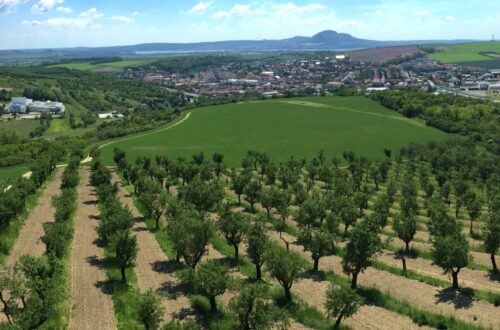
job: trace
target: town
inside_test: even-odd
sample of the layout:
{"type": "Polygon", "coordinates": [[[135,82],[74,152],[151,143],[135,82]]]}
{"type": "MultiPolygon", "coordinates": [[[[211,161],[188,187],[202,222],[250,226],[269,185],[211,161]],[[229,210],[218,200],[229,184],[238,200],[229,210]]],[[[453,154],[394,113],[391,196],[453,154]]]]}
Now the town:
{"type": "Polygon", "coordinates": [[[344,89],[356,90],[366,94],[376,91],[413,88],[426,90],[430,92],[485,98],[498,96],[500,91],[500,70],[488,70],[451,64],[442,64],[433,59],[422,56],[407,55],[403,54],[398,57],[401,61],[389,60],[383,63],[358,60],[346,54],[305,59],[312,56],[306,56],[302,59],[286,60],[257,60],[249,62],[233,62],[196,71],[182,72],[162,69],[155,66],[130,68],[120,77],[131,79],[139,79],[164,85],[171,92],[182,91],[186,97],[192,100],[200,96],[216,97],[232,96],[247,97],[256,96],[264,98],[305,95],[321,95],[338,92],[344,89]],[[410,58],[405,61],[405,55],[410,58]]]}

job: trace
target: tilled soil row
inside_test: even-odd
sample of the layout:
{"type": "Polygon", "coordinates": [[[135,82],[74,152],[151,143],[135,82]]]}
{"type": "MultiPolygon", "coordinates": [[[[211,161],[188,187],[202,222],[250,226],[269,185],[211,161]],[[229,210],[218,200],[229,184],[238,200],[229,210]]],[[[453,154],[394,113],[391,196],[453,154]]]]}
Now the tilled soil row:
{"type": "MultiPolygon", "coordinates": [[[[490,255],[486,253],[470,251],[473,258],[473,262],[479,264],[489,267],[491,267],[491,262],[490,255]]],[[[432,245],[428,243],[416,242],[411,242],[409,245],[421,251],[431,251],[432,245]]],[[[392,238],[391,244],[399,248],[404,248],[405,246],[404,242],[396,238],[392,238]]],[[[381,234],[381,239],[385,241],[390,237],[381,234]]]]}
{"type": "Polygon", "coordinates": [[[107,278],[103,266],[103,250],[97,246],[98,235],[96,231],[99,215],[94,188],[90,184],[90,171],[87,167],[80,170],[80,171],[80,183],[77,189],[78,195],[77,203],[78,207],[74,221],[74,238],[72,244],[70,260],[71,299],[73,307],[69,322],[69,329],[79,330],[110,329],[117,329],[111,295],[106,290],[107,278]]]}
{"type": "MultiPolygon", "coordinates": [[[[167,323],[173,320],[196,320],[199,316],[193,308],[188,298],[182,291],[180,282],[174,274],[175,264],[169,260],[158,243],[154,235],[147,226],[144,219],[135,205],[129,193],[121,184],[118,192],[118,196],[121,202],[129,209],[136,220],[132,230],[137,237],[138,251],[135,270],[137,278],[137,283],[140,291],[144,292],[150,289],[158,293],[162,296],[162,307],[165,309],[164,322],[167,323]]],[[[118,175],[113,171],[113,182],[120,182],[118,175]]]]}
{"type": "MultiPolygon", "coordinates": [[[[416,324],[408,317],[404,316],[383,308],[371,305],[363,305],[355,315],[343,321],[346,324],[355,329],[424,329],[431,329],[426,327],[421,327],[416,324]]],[[[326,299],[326,293],[329,287],[330,283],[326,281],[304,274],[292,287],[292,292],[303,299],[308,304],[316,308],[324,314],[326,314],[324,307],[326,299]]],[[[280,244],[284,243],[277,233],[268,230],[269,235],[272,239],[280,244]]],[[[291,226],[294,222],[293,219],[290,215],[286,220],[291,226]]],[[[264,208],[257,202],[255,208],[264,211],[264,208]]],[[[291,243],[296,240],[290,240],[291,236],[283,237],[291,243]]],[[[227,190],[227,193],[234,194],[232,190],[227,190]]],[[[303,257],[303,249],[301,254],[303,257]]],[[[290,249],[293,249],[291,244],[290,249]]],[[[240,250],[245,251],[245,249],[240,250]]]]}
{"type": "MultiPolygon", "coordinates": [[[[451,290],[438,288],[423,283],[369,267],[362,275],[361,273],[358,281],[362,286],[375,288],[383,292],[386,292],[398,300],[407,302],[419,309],[441,314],[451,316],[469,323],[487,327],[500,328],[500,318],[497,307],[484,302],[475,300],[451,290]]],[[[348,277],[342,272],[341,258],[337,256],[324,257],[320,261],[320,268],[327,271],[331,271],[344,277],[348,277]]],[[[282,236],[291,243],[290,250],[295,251],[307,259],[311,258],[310,253],[303,250],[303,246],[298,245],[295,238],[283,232],[282,236]]],[[[270,232],[270,237],[277,242],[282,242],[278,234],[274,232],[270,232]]]]}
{"type": "Polygon", "coordinates": [[[45,246],[41,240],[41,238],[44,234],[43,225],[54,221],[54,217],[55,209],[52,204],[52,198],[58,195],[61,190],[60,188],[63,168],[56,168],[54,178],[42,193],[35,206],[26,220],[12,249],[11,253],[6,259],[6,265],[13,266],[19,259],[22,255],[41,256],[45,251],[45,246]]]}

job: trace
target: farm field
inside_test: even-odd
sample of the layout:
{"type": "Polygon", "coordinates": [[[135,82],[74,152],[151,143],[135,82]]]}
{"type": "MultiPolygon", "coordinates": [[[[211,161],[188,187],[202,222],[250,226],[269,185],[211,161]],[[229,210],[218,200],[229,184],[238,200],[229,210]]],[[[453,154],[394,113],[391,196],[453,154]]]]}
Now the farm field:
{"type": "Polygon", "coordinates": [[[443,47],[443,51],[428,55],[436,60],[446,63],[451,63],[463,65],[483,67],[491,69],[494,68],[500,68],[500,42],[482,42],[478,43],[470,43],[443,47]]]}
{"type": "MultiPolygon", "coordinates": [[[[230,302],[239,292],[228,289],[216,299],[220,309],[215,319],[208,311],[206,298],[177,285],[182,279],[181,270],[186,267],[183,261],[173,264],[175,255],[168,225],[180,221],[176,216],[169,215],[161,219],[159,229],[155,229],[151,214],[145,212],[147,203],[145,198],[154,198],[149,189],[166,189],[171,204],[178,199],[198,205],[199,199],[191,199],[187,194],[193,186],[208,194],[210,187],[225,190],[220,197],[233,212],[242,214],[250,222],[260,217],[266,224],[265,234],[276,250],[288,251],[302,268],[297,275],[291,290],[295,304],[289,309],[292,325],[289,329],[325,329],[332,326],[326,315],[325,296],[330,284],[346,285],[350,280],[343,267],[343,259],[355,229],[348,230],[347,239],[337,236],[333,240],[336,247],[335,251],[322,256],[319,262],[319,272],[311,271],[312,255],[302,235],[308,220],[312,229],[328,230],[330,217],[322,221],[317,213],[312,220],[308,218],[309,202],[313,200],[321,201],[334,192],[325,181],[317,179],[311,184],[309,170],[316,166],[313,161],[304,166],[296,176],[301,187],[309,186],[302,202],[297,199],[298,190],[306,188],[286,188],[279,182],[269,183],[269,177],[260,165],[219,180],[214,177],[204,182],[196,173],[196,179],[186,182],[173,169],[179,164],[174,160],[168,163],[156,163],[156,170],[143,163],[135,163],[133,158],[130,165],[142,173],[143,177],[134,179],[144,192],[134,190],[133,183],[127,186],[121,176],[123,185],[115,195],[133,215],[134,221],[130,229],[137,236],[139,251],[134,270],[140,293],[152,287],[159,295],[163,306],[170,306],[166,313],[166,320],[185,320],[186,315],[198,314],[197,323],[210,328],[234,328],[231,324],[230,302]],[[282,211],[273,207],[266,209],[262,203],[272,188],[291,193],[286,220],[282,221],[282,211]],[[248,176],[250,181],[259,183],[260,195],[254,205],[246,189],[240,205],[233,181],[239,175],[248,176]],[[158,168],[166,170],[166,177],[156,178],[158,168]],[[158,249],[151,234],[153,233],[165,256],[158,249]],[[170,313],[183,308],[185,313],[170,313]],[[169,182],[167,189],[159,182],[169,182]],[[140,249],[149,251],[144,254],[140,249]]],[[[500,301],[500,288],[497,275],[490,271],[489,254],[475,251],[474,256],[485,257],[473,260],[459,272],[460,291],[451,290],[451,277],[430,260],[429,248],[432,244],[428,234],[428,224],[433,220],[427,216],[430,209],[421,186],[427,182],[439,189],[436,177],[432,174],[428,163],[416,160],[410,165],[404,160],[399,166],[395,161],[387,160],[390,165],[388,176],[392,181],[398,172],[400,177],[388,216],[388,223],[380,237],[382,244],[381,251],[372,256],[368,268],[359,275],[357,294],[365,299],[356,314],[344,321],[352,329],[389,329],[397,324],[397,329],[494,329],[500,327],[500,319],[497,314],[500,301]],[[414,186],[417,205],[418,227],[420,231],[419,240],[409,243],[413,254],[407,258],[408,272],[401,271],[400,239],[395,236],[389,242],[386,235],[395,235],[394,219],[401,215],[406,188],[402,188],[406,183],[414,186]],[[412,183],[407,183],[408,177],[414,177],[412,183]]],[[[236,262],[232,247],[224,239],[224,230],[219,223],[225,212],[219,208],[215,207],[208,212],[210,220],[218,229],[207,245],[200,262],[215,260],[227,267],[235,282],[249,284],[256,275],[249,258],[248,242],[245,238],[240,244],[240,259],[236,262]]],[[[388,193],[389,181],[380,182],[365,173],[362,188],[369,195],[367,204],[361,207],[352,226],[356,227],[377,213],[377,201],[388,193]]],[[[266,266],[263,270],[263,283],[269,286],[278,305],[283,296],[279,294],[280,287],[266,266]]],[[[131,315],[132,303],[119,302],[114,306],[118,320],[131,315]]],[[[470,220],[466,207],[461,206],[456,221],[467,226],[470,220]]],[[[451,218],[455,219],[456,196],[452,193],[449,206],[444,205],[451,218]]],[[[323,166],[352,176],[347,168],[334,169],[327,158],[323,166]]],[[[336,207],[327,202],[326,213],[336,214],[336,207]]],[[[484,224],[481,216],[475,223],[476,234],[484,224]]],[[[138,295],[135,285],[122,297],[138,295]]],[[[344,223],[335,223],[340,234],[344,229],[344,223]]],[[[113,173],[110,184],[121,180],[113,173]]],[[[483,245],[479,238],[474,238],[476,247],[483,245]]],[[[486,216],[487,208],[483,203],[481,213],[486,216]]],[[[196,169],[196,162],[187,160],[196,169]]],[[[472,184],[470,189],[476,190],[476,186],[472,184]]],[[[441,196],[437,190],[434,196],[441,196]]],[[[465,235],[472,239],[466,230],[465,235]]]]}
{"type": "Polygon", "coordinates": [[[4,186],[8,181],[11,181],[16,179],[20,177],[27,172],[29,171],[28,166],[13,166],[9,167],[1,167],[0,170],[0,186],[4,186]]]}
{"type": "Polygon", "coordinates": [[[335,153],[339,156],[342,152],[350,150],[374,158],[382,157],[384,148],[397,150],[411,142],[425,142],[445,139],[447,135],[435,129],[427,127],[418,121],[407,119],[363,97],[330,97],[326,98],[307,98],[288,100],[252,102],[203,108],[191,111],[188,119],[175,128],[117,141],[102,148],[102,159],[106,164],[111,165],[113,148],[117,147],[128,151],[131,160],[141,156],[153,156],[163,154],[173,158],[181,156],[188,157],[197,152],[203,152],[207,155],[217,152],[224,153],[226,165],[239,167],[242,158],[248,150],[267,152],[273,159],[282,161],[293,155],[298,158],[311,158],[318,150],[323,149],[329,154],[335,153]]]}
{"type": "Polygon", "coordinates": [[[25,119],[27,120],[12,120],[4,121],[0,122],[0,129],[7,129],[14,130],[20,134],[24,136],[28,137],[30,132],[31,132],[37,127],[40,125],[39,120],[25,119]]]}
{"type": "Polygon", "coordinates": [[[155,59],[133,59],[127,60],[105,63],[95,64],[82,62],[68,63],[59,64],[50,66],[51,67],[59,67],[83,71],[89,71],[104,72],[108,71],[112,72],[121,71],[126,67],[131,67],[140,66],[151,62],[155,59]]]}

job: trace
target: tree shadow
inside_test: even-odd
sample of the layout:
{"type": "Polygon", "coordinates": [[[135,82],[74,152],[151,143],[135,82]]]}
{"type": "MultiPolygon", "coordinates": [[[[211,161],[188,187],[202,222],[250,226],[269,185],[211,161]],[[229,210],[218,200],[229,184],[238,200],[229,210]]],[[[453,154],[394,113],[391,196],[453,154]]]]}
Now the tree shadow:
{"type": "Polygon", "coordinates": [[[321,271],[315,272],[314,273],[311,269],[310,271],[304,272],[301,277],[304,279],[308,279],[312,280],[316,282],[322,282],[324,281],[326,277],[325,273],[321,271]]]}
{"type": "Polygon", "coordinates": [[[469,289],[464,289],[458,290],[451,288],[446,288],[439,291],[439,293],[435,295],[437,299],[436,303],[450,303],[450,302],[454,304],[455,309],[466,309],[471,307],[473,303],[473,292],[469,289]]]}
{"type": "Polygon", "coordinates": [[[102,270],[105,266],[105,260],[103,260],[94,255],[86,258],[86,261],[92,266],[102,270]]]}
{"type": "Polygon", "coordinates": [[[174,274],[176,271],[184,268],[181,264],[173,260],[166,260],[164,261],[157,261],[153,263],[152,267],[155,272],[165,274],[174,274]]]}
{"type": "Polygon", "coordinates": [[[90,215],[88,218],[91,220],[95,221],[99,221],[100,220],[100,216],[98,215],[90,215]]]}
{"type": "Polygon", "coordinates": [[[89,201],[84,201],[83,203],[88,206],[95,205],[97,205],[98,201],[97,203],[97,200],[87,200],[89,201]]]}
{"type": "Polygon", "coordinates": [[[495,272],[491,270],[487,273],[489,274],[488,276],[491,281],[500,282],[500,273],[495,273],[495,272]]]}
{"type": "Polygon", "coordinates": [[[136,227],[132,230],[135,232],[150,232],[150,229],[145,227],[136,227]]]}
{"type": "Polygon", "coordinates": [[[101,292],[107,295],[111,295],[112,293],[112,285],[110,285],[109,281],[98,281],[94,283],[95,287],[101,290],[101,292]]]}
{"type": "Polygon", "coordinates": [[[175,320],[182,320],[189,319],[193,318],[194,320],[199,321],[199,317],[196,312],[192,308],[184,307],[177,312],[176,313],[172,313],[172,318],[175,320]]]}
{"type": "Polygon", "coordinates": [[[185,295],[186,291],[186,285],[180,282],[169,281],[165,281],[167,282],[162,283],[161,287],[158,290],[159,294],[163,296],[163,295],[171,299],[176,299],[180,297],[185,295]]]}
{"type": "Polygon", "coordinates": [[[137,223],[140,223],[145,222],[145,217],[141,216],[136,216],[138,217],[134,217],[134,221],[137,223]]]}

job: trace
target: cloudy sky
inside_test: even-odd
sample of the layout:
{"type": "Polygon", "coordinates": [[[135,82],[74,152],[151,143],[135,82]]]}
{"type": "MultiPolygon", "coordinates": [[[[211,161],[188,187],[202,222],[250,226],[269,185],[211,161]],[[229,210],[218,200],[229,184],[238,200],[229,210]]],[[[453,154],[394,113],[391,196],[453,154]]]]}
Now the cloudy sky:
{"type": "Polygon", "coordinates": [[[238,39],[267,39],[284,38],[300,35],[309,36],[326,29],[349,33],[360,38],[384,40],[435,39],[490,39],[494,32],[500,37],[500,0],[481,1],[477,0],[282,0],[261,1],[205,0],[85,0],[0,0],[0,49],[124,45],[151,42],[191,42],[238,39]]]}

